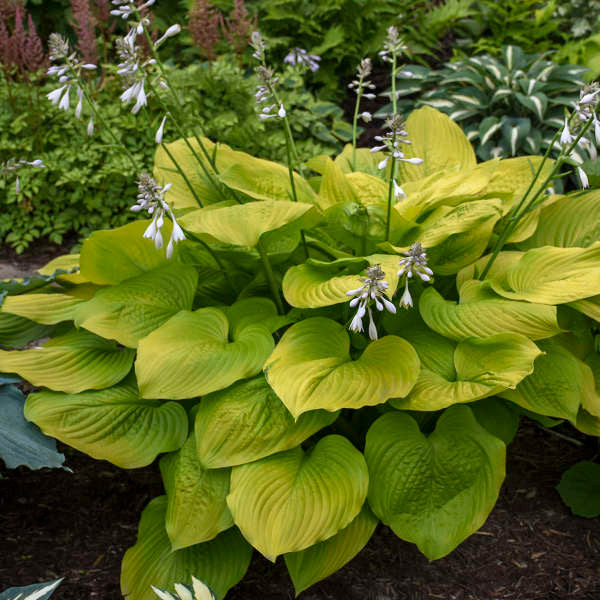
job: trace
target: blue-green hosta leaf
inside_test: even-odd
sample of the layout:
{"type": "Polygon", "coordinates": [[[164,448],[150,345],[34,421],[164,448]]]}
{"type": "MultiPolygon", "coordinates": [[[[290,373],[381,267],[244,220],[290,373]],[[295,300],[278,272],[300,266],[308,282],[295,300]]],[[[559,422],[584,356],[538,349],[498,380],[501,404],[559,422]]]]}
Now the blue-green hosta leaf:
{"type": "Polygon", "coordinates": [[[578,463],[566,471],[563,475],[560,482],[556,487],[564,503],[571,508],[573,514],[588,518],[592,518],[600,516],[600,464],[594,463],[590,461],[583,461],[578,463]]]}
{"type": "Polygon", "coordinates": [[[141,516],[136,544],[127,550],[123,559],[121,574],[121,592],[127,600],[157,600],[151,585],[164,589],[172,589],[176,583],[191,584],[192,575],[206,583],[218,598],[224,598],[228,590],[242,579],[248,568],[252,553],[252,548],[242,537],[237,529],[233,528],[223,532],[210,541],[173,551],[164,525],[167,508],[167,496],[161,496],[151,501],[146,507],[141,516]]]}
{"type": "Polygon", "coordinates": [[[194,435],[192,434],[178,452],[166,455],[160,460],[160,469],[168,501],[165,527],[174,551],[213,539],[221,532],[233,526],[233,521],[226,503],[226,497],[229,491],[230,469],[207,469],[201,463],[198,457],[194,435]]]}
{"type": "Polygon", "coordinates": [[[412,165],[402,162],[399,166],[399,176],[401,181],[415,181],[442,170],[458,170],[472,168],[477,164],[475,154],[463,131],[448,116],[430,107],[426,106],[412,112],[406,123],[406,128],[411,145],[402,148],[407,158],[414,157],[424,158],[424,163],[420,165],[412,165]]]}
{"type": "Polygon", "coordinates": [[[587,247],[600,240],[600,228],[598,224],[600,220],[600,190],[592,190],[587,192],[569,195],[561,198],[549,206],[542,209],[537,229],[533,235],[519,246],[524,249],[528,249],[544,246],[572,247],[587,247]]]}
{"type": "Polygon", "coordinates": [[[56,441],[42,434],[38,427],[26,421],[23,412],[25,401],[25,397],[19,389],[12,385],[0,385],[0,457],[8,468],[15,468],[23,464],[31,469],[39,469],[43,467],[57,468],[62,466],[65,459],[64,455],[56,451],[56,441]]]}
{"type": "Polygon", "coordinates": [[[542,304],[560,304],[575,301],[600,294],[600,242],[595,242],[587,248],[562,248],[546,246],[527,251],[518,262],[490,280],[494,291],[507,298],[542,304]]]}
{"type": "MultiPolygon", "coordinates": [[[[584,394],[590,389],[594,389],[594,378],[590,368],[579,360],[565,348],[553,340],[538,341],[538,345],[545,354],[536,359],[534,372],[522,381],[515,389],[502,392],[500,396],[526,409],[542,415],[566,419],[576,423],[578,413],[584,399],[584,394]]],[[[600,414],[600,404],[595,409],[600,414]]]]}
{"type": "Polygon", "coordinates": [[[103,337],[115,340],[124,346],[135,348],[140,340],[165,322],[181,310],[191,309],[198,280],[198,274],[194,267],[175,262],[171,262],[124,281],[119,284],[98,291],[93,299],[78,306],[75,312],[75,322],[78,327],[82,327],[103,337]]]}
{"type": "Polygon", "coordinates": [[[89,389],[101,389],[115,384],[122,380],[132,367],[135,351],[118,348],[115,342],[103,339],[89,332],[74,330],[50,340],[41,347],[18,351],[0,351],[0,371],[16,373],[34,385],[74,394],[89,389]]]}
{"type": "Polygon", "coordinates": [[[262,235],[279,229],[289,224],[294,223],[300,228],[311,224],[316,221],[316,214],[314,206],[306,203],[285,201],[266,200],[261,202],[252,202],[244,204],[217,208],[199,209],[186,214],[180,219],[182,226],[194,233],[200,235],[210,241],[215,241],[245,247],[256,247],[262,235]]]}
{"type": "Polygon", "coordinates": [[[261,323],[251,324],[235,332],[233,341],[229,342],[229,321],[222,311],[212,307],[200,309],[194,312],[182,311],[140,341],[135,366],[141,394],[145,398],[163,398],[180,399],[196,397],[226,388],[237,380],[253,376],[260,372],[265,361],[274,347],[274,341],[268,327],[261,323]]]}
{"type": "Polygon", "coordinates": [[[347,292],[362,286],[361,278],[363,270],[370,265],[380,264],[386,276],[385,279],[389,285],[387,297],[391,298],[396,291],[398,283],[398,256],[376,254],[363,258],[339,259],[331,262],[327,262],[310,259],[303,264],[290,267],[285,274],[282,285],[284,297],[288,303],[297,308],[315,308],[332,305],[348,301],[347,292]]]}
{"type": "Polygon", "coordinates": [[[247,540],[266,557],[274,562],[279,554],[301,551],[333,536],[348,525],[359,513],[366,497],[368,485],[368,475],[364,457],[346,438],[336,435],[323,437],[307,454],[299,447],[267,457],[249,464],[233,467],[231,477],[231,489],[227,502],[235,522],[247,540]]]}
{"type": "Polygon", "coordinates": [[[337,419],[338,413],[319,410],[304,413],[295,421],[289,412],[261,375],[248,381],[239,382],[224,390],[207,395],[202,400],[195,416],[195,432],[198,455],[202,464],[210,469],[245,464],[272,454],[298,446],[312,435],[337,419]]]}
{"type": "Polygon", "coordinates": [[[446,555],[483,524],[495,504],[505,473],[505,444],[479,425],[468,406],[453,406],[445,411],[439,419],[434,432],[427,437],[420,432],[416,422],[408,414],[395,412],[385,414],[372,425],[366,437],[365,456],[369,470],[370,480],[368,500],[373,512],[402,539],[415,543],[431,561],[446,555]]]}
{"type": "Polygon", "coordinates": [[[11,587],[0,593],[0,600],[48,600],[61,582],[63,581],[63,577],[59,579],[52,581],[20,587],[11,587]]]}
{"type": "Polygon", "coordinates": [[[422,317],[429,327],[443,336],[457,341],[472,336],[483,337],[506,332],[522,334],[534,340],[548,338],[561,332],[557,319],[556,307],[543,304],[534,304],[527,302],[519,302],[499,297],[494,294],[484,295],[480,292],[489,289],[485,282],[470,280],[461,287],[461,300],[458,304],[452,301],[447,301],[432,287],[425,290],[421,296],[419,303],[419,309],[422,317]],[[479,292],[479,297],[473,295],[479,292]],[[473,294],[467,297],[467,293],[473,294]]]}
{"type": "MultiPolygon", "coordinates": [[[[143,238],[143,234],[150,223],[149,219],[134,222],[112,230],[103,230],[97,231],[84,241],[80,254],[81,275],[93,283],[104,285],[113,285],[142,274],[164,264],[172,264],[173,259],[167,259],[164,250],[157,250],[152,240],[143,238]]],[[[169,238],[171,227],[170,221],[166,220],[163,230],[163,236],[169,238]]],[[[178,249],[175,245],[174,257],[177,257],[178,249]]]]}
{"type": "Polygon", "coordinates": [[[129,377],[126,381],[110,388],[73,394],[66,394],[46,391],[28,395],[25,407],[25,417],[39,426],[43,432],[97,459],[105,459],[122,468],[137,468],[150,464],[159,453],[173,451],[181,447],[187,437],[188,421],[185,409],[175,402],[150,401],[141,399],[133,377],[129,377]]]}
{"type": "Polygon", "coordinates": [[[286,554],[284,558],[288,571],[293,582],[296,595],[340,569],[357,555],[367,543],[374,532],[379,520],[373,514],[366,503],[360,512],[349,525],[330,538],[302,551],[286,554]]]}
{"type": "Polygon", "coordinates": [[[442,362],[443,366],[453,359],[455,376],[449,379],[447,368],[437,369],[437,364],[422,367],[416,383],[406,398],[391,400],[392,405],[399,409],[426,411],[440,410],[453,404],[470,402],[491,396],[509,388],[513,388],[533,371],[535,358],[542,353],[528,338],[519,334],[509,333],[499,334],[484,338],[467,338],[459,342],[454,349],[438,343],[438,335],[433,333],[429,336],[422,336],[418,342],[412,341],[418,353],[422,347],[425,356],[419,358],[424,362],[431,353],[430,345],[437,345],[438,355],[443,353],[447,355],[442,362]]]}
{"type": "Polygon", "coordinates": [[[267,381],[296,420],[304,412],[320,409],[334,411],[344,408],[357,408],[382,404],[389,398],[405,397],[416,381],[419,371],[419,361],[416,351],[408,342],[396,336],[386,336],[369,344],[359,359],[351,361],[349,336],[345,328],[333,320],[315,316],[295,324],[287,330],[264,366],[267,381]]]}
{"type": "Polygon", "coordinates": [[[46,337],[54,330],[54,327],[42,325],[26,318],[0,311],[0,347],[13,348],[23,348],[32,341],[46,337]]]}

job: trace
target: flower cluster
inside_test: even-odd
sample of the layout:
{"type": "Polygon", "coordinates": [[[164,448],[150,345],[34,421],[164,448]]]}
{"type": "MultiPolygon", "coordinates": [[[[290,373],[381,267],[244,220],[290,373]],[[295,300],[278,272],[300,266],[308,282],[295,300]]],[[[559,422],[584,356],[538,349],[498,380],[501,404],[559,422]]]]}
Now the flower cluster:
{"type": "Polygon", "coordinates": [[[165,193],[170,189],[171,184],[160,187],[154,179],[148,173],[142,173],[139,178],[138,183],[138,189],[137,204],[131,207],[131,211],[138,212],[145,210],[153,217],[152,221],[144,233],[142,237],[154,240],[155,248],[159,249],[163,247],[163,240],[161,230],[164,224],[164,218],[166,212],[172,222],[172,232],[167,246],[166,253],[167,258],[171,258],[174,248],[174,244],[185,239],[183,231],[177,222],[173,212],[169,205],[165,202],[164,197],[165,193]]]}
{"type": "Polygon", "coordinates": [[[369,316],[369,324],[368,331],[370,339],[376,340],[378,336],[373,317],[371,306],[374,304],[377,311],[383,311],[384,308],[392,313],[396,314],[396,308],[392,302],[386,297],[386,291],[390,285],[385,280],[385,274],[380,265],[374,265],[366,269],[366,277],[360,278],[363,283],[361,287],[347,292],[346,296],[355,296],[350,302],[350,306],[354,307],[358,305],[357,311],[349,326],[350,330],[356,332],[363,332],[363,326],[362,320],[367,312],[369,316]]]}
{"type": "MultiPolygon", "coordinates": [[[[372,64],[370,58],[364,58],[361,61],[357,69],[357,73],[356,77],[348,86],[357,96],[357,104],[363,96],[368,99],[373,99],[377,96],[371,92],[366,93],[363,91],[367,89],[372,90],[376,87],[368,78],[370,76],[372,69],[372,64]]],[[[357,115],[357,116],[368,122],[372,120],[372,113],[365,111],[357,115]]]]}
{"type": "Polygon", "coordinates": [[[398,30],[394,25],[387,28],[387,36],[384,45],[384,49],[377,54],[386,62],[393,62],[397,56],[404,52],[408,48],[404,43],[403,38],[400,37],[398,30]]]}
{"type": "MultiPolygon", "coordinates": [[[[12,158],[0,165],[0,172],[5,178],[10,173],[15,173],[21,168],[25,166],[30,166],[34,168],[45,168],[44,162],[40,159],[36,159],[32,161],[27,161],[22,159],[16,160],[12,158]]],[[[21,190],[20,185],[20,180],[17,173],[15,185],[16,193],[19,194],[21,190]]]]}
{"type": "Polygon", "coordinates": [[[431,277],[434,273],[427,265],[427,256],[420,242],[415,242],[408,251],[403,253],[405,257],[399,261],[400,268],[398,272],[398,277],[404,277],[405,281],[405,290],[400,300],[400,305],[406,308],[413,306],[412,298],[409,291],[409,281],[415,273],[422,281],[427,282],[431,281],[431,277]]]}
{"type": "MultiPolygon", "coordinates": [[[[116,6],[117,8],[110,11],[113,16],[118,16],[125,20],[129,18],[133,14],[153,5],[156,0],[148,0],[137,8],[133,0],[112,0],[112,4],[116,6]]],[[[142,31],[138,32],[142,34],[142,31]]]]}
{"type": "MultiPolygon", "coordinates": [[[[63,37],[56,33],[52,33],[49,37],[49,55],[52,62],[60,62],[60,64],[53,65],[48,69],[47,74],[53,76],[57,76],[61,86],[47,94],[47,98],[60,109],[67,111],[70,106],[70,98],[71,88],[75,88],[77,103],[75,110],[76,117],[80,118],[82,113],[84,92],[81,86],[82,77],[81,70],[89,71],[97,69],[96,65],[90,63],[82,64],[75,53],[70,53],[69,44],[63,37]]],[[[91,118],[88,127],[88,134],[93,133],[93,121],[91,118]]]]}
{"type": "Polygon", "coordinates": [[[289,64],[295,67],[308,67],[313,72],[318,71],[321,58],[320,56],[313,54],[309,54],[305,49],[299,48],[294,48],[288,53],[284,59],[284,63],[289,64]]]}

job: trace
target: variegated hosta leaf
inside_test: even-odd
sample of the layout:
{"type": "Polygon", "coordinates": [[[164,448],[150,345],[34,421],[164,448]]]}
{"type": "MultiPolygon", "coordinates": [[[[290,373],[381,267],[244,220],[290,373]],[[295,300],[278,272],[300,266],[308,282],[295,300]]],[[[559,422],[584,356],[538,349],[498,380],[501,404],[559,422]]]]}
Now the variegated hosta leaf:
{"type": "Polygon", "coordinates": [[[587,248],[562,248],[546,246],[527,251],[519,261],[504,272],[490,279],[494,291],[507,298],[543,304],[560,304],[574,301],[600,294],[600,242],[596,242],[587,248]]]}
{"type": "Polygon", "coordinates": [[[188,213],[181,218],[181,224],[192,232],[205,237],[210,241],[216,240],[223,243],[246,247],[256,247],[263,234],[279,229],[291,223],[296,223],[297,227],[310,226],[316,219],[316,213],[313,205],[299,202],[289,202],[269,200],[261,202],[252,202],[240,205],[229,206],[218,208],[201,209],[188,213]]]}
{"type": "Polygon", "coordinates": [[[7,589],[0,593],[0,600],[48,600],[64,578],[61,578],[57,580],[20,587],[12,587],[7,589]]]}
{"type": "MultiPolygon", "coordinates": [[[[66,290],[54,292],[55,293],[31,293],[13,296],[7,296],[2,303],[0,310],[4,313],[8,313],[26,318],[41,324],[52,325],[64,321],[73,320],[77,307],[88,299],[80,297],[66,290]]],[[[77,287],[85,287],[89,292],[89,297],[93,296],[98,287],[85,285],[77,287]]]]}
{"type": "Polygon", "coordinates": [[[485,282],[471,280],[461,286],[461,300],[458,304],[452,301],[447,301],[432,287],[425,290],[421,296],[419,303],[420,313],[429,327],[445,337],[458,341],[471,336],[483,337],[506,332],[522,334],[534,340],[549,338],[561,332],[557,319],[556,306],[508,300],[485,292],[490,289],[485,282]]]}
{"type": "Polygon", "coordinates": [[[251,324],[235,332],[233,341],[229,342],[229,323],[222,311],[212,307],[200,309],[194,312],[182,311],[140,341],[135,367],[142,397],[179,399],[196,397],[226,388],[237,380],[253,376],[260,372],[265,361],[274,347],[273,338],[267,326],[261,323],[251,324]]]}
{"type": "MultiPolygon", "coordinates": [[[[121,227],[110,230],[102,230],[94,232],[83,242],[80,258],[81,275],[90,282],[103,285],[114,285],[165,264],[173,264],[174,259],[167,259],[164,250],[155,248],[154,241],[142,237],[150,222],[149,220],[134,222],[121,227]]],[[[167,218],[163,227],[163,237],[169,238],[171,230],[171,223],[167,218]]],[[[174,255],[176,259],[178,252],[177,245],[175,245],[174,255]]]]}
{"type": "Polygon", "coordinates": [[[194,435],[192,434],[178,452],[164,456],[159,463],[168,502],[165,525],[173,551],[213,539],[221,532],[233,526],[233,521],[226,503],[226,497],[229,491],[230,469],[207,469],[201,463],[198,457],[194,435]]]}
{"type": "Polygon", "coordinates": [[[430,107],[426,106],[412,112],[406,123],[406,128],[411,145],[402,147],[406,157],[417,157],[425,159],[422,165],[412,165],[401,162],[399,168],[399,177],[401,181],[415,181],[442,170],[460,170],[474,167],[476,163],[476,157],[471,145],[459,126],[454,123],[448,116],[430,107]]]}
{"type": "Polygon", "coordinates": [[[405,413],[395,412],[385,414],[372,425],[366,436],[365,455],[370,474],[369,503],[374,513],[402,539],[417,544],[421,552],[432,561],[446,555],[484,523],[495,503],[505,475],[505,446],[502,441],[489,433],[479,425],[468,406],[453,406],[445,411],[439,419],[434,432],[427,437],[421,433],[415,420],[405,413]]]}
{"type": "Polygon", "coordinates": [[[358,360],[351,360],[349,336],[345,328],[334,321],[320,317],[304,319],[288,329],[265,364],[265,371],[268,382],[296,419],[304,412],[319,409],[334,411],[343,408],[359,408],[383,403],[390,398],[405,397],[416,381],[419,371],[419,359],[413,347],[403,339],[395,336],[386,336],[369,344],[358,360]]]}
{"type": "Polygon", "coordinates": [[[89,389],[101,389],[114,385],[123,379],[131,369],[135,353],[133,350],[118,348],[115,342],[103,339],[89,332],[73,330],[63,335],[53,338],[41,347],[18,351],[0,351],[0,372],[16,373],[34,385],[74,394],[89,389]]]}
{"type": "Polygon", "coordinates": [[[440,336],[432,332],[429,336],[423,336],[416,342],[412,342],[418,353],[422,348],[423,356],[419,355],[423,364],[417,382],[406,398],[391,400],[392,405],[399,409],[426,411],[440,410],[453,404],[470,402],[491,396],[509,388],[513,388],[534,370],[534,361],[542,352],[527,337],[517,334],[499,334],[484,338],[468,338],[458,343],[454,349],[438,341],[440,336]],[[449,377],[448,369],[444,368],[452,359],[456,375],[449,377]],[[429,346],[437,346],[436,362],[428,360],[433,350],[429,346]],[[442,354],[446,355],[443,360],[439,360],[442,354]],[[444,367],[437,368],[440,361],[444,367]]]}
{"type": "Polygon", "coordinates": [[[374,532],[379,520],[373,514],[366,503],[360,512],[349,525],[330,538],[326,540],[299,552],[285,554],[284,558],[288,571],[293,582],[296,595],[340,569],[357,555],[367,543],[374,532]]]}
{"type": "Polygon", "coordinates": [[[124,281],[119,284],[98,291],[94,298],[78,306],[75,313],[75,322],[78,327],[82,327],[103,337],[115,340],[125,346],[135,348],[140,340],[181,310],[191,309],[198,280],[198,274],[194,267],[175,262],[171,262],[124,281]]]}
{"type": "Polygon", "coordinates": [[[274,562],[279,554],[300,551],[331,537],[350,524],[362,508],[368,489],[368,474],[363,455],[343,436],[330,435],[322,438],[307,454],[299,447],[267,457],[249,464],[233,467],[231,477],[231,489],[227,501],[235,522],[247,540],[266,557],[274,562]]]}
{"type": "Polygon", "coordinates": [[[129,600],[156,600],[151,585],[164,589],[171,589],[178,583],[190,584],[192,574],[207,584],[218,598],[224,598],[228,590],[242,579],[248,568],[252,553],[252,548],[242,537],[237,529],[233,528],[223,532],[211,541],[178,550],[172,551],[170,542],[164,526],[167,507],[167,496],[161,496],[151,501],[146,507],[141,516],[136,544],[128,549],[123,559],[121,574],[121,593],[129,600]]]}
{"type": "Polygon", "coordinates": [[[178,403],[142,400],[139,395],[134,378],[130,377],[125,382],[107,389],[70,394],[45,391],[28,395],[25,407],[25,417],[39,426],[43,432],[97,459],[103,459],[123,468],[137,468],[150,464],[159,453],[176,450],[185,442],[188,429],[188,420],[185,410],[178,403]]]}
{"type": "Polygon", "coordinates": [[[337,419],[338,414],[322,410],[311,411],[303,414],[295,421],[289,412],[261,375],[248,381],[239,382],[224,390],[205,396],[200,403],[195,419],[195,431],[198,455],[202,464],[211,469],[244,464],[299,445],[312,435],[337,419]]]}
{"type": "Polygon", "coordinates": [[[520,246],[526,249],[545,246],[572,247],[589,247],[592,243],[600,241],[600,228],[598,224],[600,220],[600,190],[593,190],[588,192],[571,194],[560,199],[541,211],[538,228],[532,236],[520,246]]]}
{"type": "Polygon", "coordinates": [[[192,587],[181,584],[175,584],[174,586],[177,596],[165,590],[161,590],[152,585],[152,588],[156,595],[162,600],[218,600],[207,585],[192,575],[192,587]]]}
{"type": "Polygon", "coordinates": [[[499,395],[526,409],[542,415],[566,419],[576,423],[578,413],[588,396],[592,397],[588,407],[597,412],[600,417],[600,405],[599,398],[595,391],[594,377],[589,366],[579,360],[570,352],[554,340],[545,340],[537,343],[541,350],[545,353],[536,360],[534,372],[526,378],[513,390],[507,390],[499,395]]]}
{"type": "Polygon", "coordinates": [[[391,299],[396,290],[398,283],[399,256],[376,254],[363,258],[339,259],[331,262],[327,262],[310,259],[303,264],[290,267],[285,274],[282,285],[284,296],[287,302],[296,308],[315,308],[332,305],[348,301],[347,292],[362,286],[361,277],[365,268],[370,265],[380,264],[386,276],[385,279],[389,285],[387,295],[391,299]]]}

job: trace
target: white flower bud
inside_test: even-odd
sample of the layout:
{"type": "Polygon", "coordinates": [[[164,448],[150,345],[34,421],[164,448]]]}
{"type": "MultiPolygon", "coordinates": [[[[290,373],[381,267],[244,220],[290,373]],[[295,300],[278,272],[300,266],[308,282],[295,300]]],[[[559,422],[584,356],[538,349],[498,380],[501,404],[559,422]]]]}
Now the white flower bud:
{"type": "Polygon", "coordinates": [[[155,140],[156,144],[162,144],[164,128],[167,116],[165,115],[161,123],[161,124],[156,133],[155,140]]]}

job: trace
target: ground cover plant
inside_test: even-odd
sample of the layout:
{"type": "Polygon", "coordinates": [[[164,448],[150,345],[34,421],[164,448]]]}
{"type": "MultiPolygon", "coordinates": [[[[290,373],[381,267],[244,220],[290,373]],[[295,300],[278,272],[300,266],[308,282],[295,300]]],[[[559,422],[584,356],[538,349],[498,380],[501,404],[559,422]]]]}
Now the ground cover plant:
{"type": "MultiPolygon", "coordinates": [[[[131,600],[156,598],[154,590],[181,595],[194,574],[219,599],[245,575],[254,548],[271,561],[283,555],[297,594],[340,568],[361,550],[381,521],[433,561],[448,554],[482,525],[496,502],[505,474],[505,455],[523,413],[545,422],[564,421],[588,435],[600,435],[599,363],[595,345],[600,287],[599,191],[548,194],[553,181],[573,167],[585,189],[590,181],[571,154],[589,130],[600,144],[596,112],[600,88],[586,87],[554,136],[562,149],[556,158],[534,155],[479,163],[467,137],[449,117],[428,106],[415,110],[404,123],[393,100],[393,114],[372,150],[349,145],[334,159],[322,154],[303,164],[297,153],[280,76],[269,63],[264,42],[256,31],[251,38],[260,83],[255,95],[263,119],[281,125],[286,145],[286,164],[261,159],[181,128],[176,111],[164,103],[165,118],[182,138],[166,143],[163,120],[155,134],[157,147],[152,174],[140,173],[135,211],[151,218],[90,235],[78,253],[58,258],[27,282],[2,284],[0,371],[18,374],[39,389],[26,400],[25,416],[46,433],[90,455],[127,469],[144,466],[159,458],[165,494],[153,499],[142,512],[137,543],[124,554],[120,589],[131,600]],[[50,341],[26,347],[43,336],[50,341]]],[[[115,9],[133,28],[122,42],[125,100],[141,109],[154,90],[156,73],[173,93],[157,53],[152,64],[138,54],[138,32],[148,40],[147,22],[134,3],[120,0],[115,9]]],[[[352,86],[356,94],[354,141],[363,97],[370,93],[370,62],[362,61],[352,86]]],[[[53,37],[54,68],[71,68],[70,86],[82,85],[65,40],[53,37]]],[[[392,26],[380,55],[396,73],[405,44],[392,26]]],[[[65,85],[50,93],[58,104],[70,90],[65,85]]]]}

